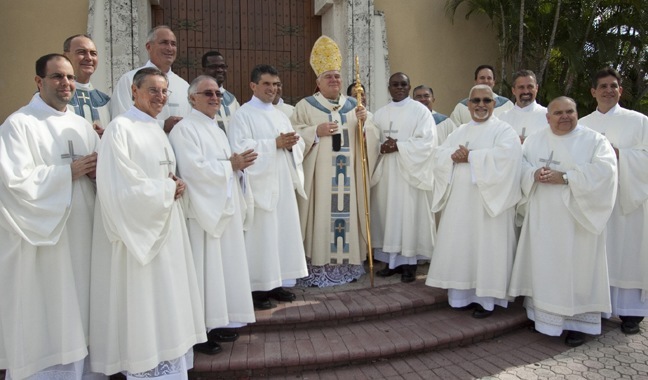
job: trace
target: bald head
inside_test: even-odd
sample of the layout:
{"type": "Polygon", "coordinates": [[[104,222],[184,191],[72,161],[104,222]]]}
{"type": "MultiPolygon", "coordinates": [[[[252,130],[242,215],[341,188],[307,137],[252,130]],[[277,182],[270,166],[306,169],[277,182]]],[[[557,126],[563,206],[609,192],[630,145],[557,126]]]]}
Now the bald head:
{"type": "Polygon", "coordinates": [[[553,133],[557,135],[564,135],[570,133],[577,125],[578,116],[575,101],[571,98],[565,96],[561,96],[554,99],[548,104],[547,120],[553,133]]]}

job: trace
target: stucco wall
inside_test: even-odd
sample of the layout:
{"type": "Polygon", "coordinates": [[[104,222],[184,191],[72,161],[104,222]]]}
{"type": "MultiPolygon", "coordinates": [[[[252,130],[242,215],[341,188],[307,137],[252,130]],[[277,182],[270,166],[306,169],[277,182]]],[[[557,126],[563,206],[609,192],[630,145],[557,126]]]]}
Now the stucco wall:
{"type": "Polygon", "coordinates": [[[34,79],[35,75],[34,63],[40,56],[50,53],[62,53],[62,43],[70,35],[86,32],[88,9],[88,0],[25,0],[15,1],[3,0],[0,15],[0,64],[0,123],[4,121],[10,114],[22,106],[27,104],[36,90],[34,79]]]}
{"type": "Polygon", "coordinates": [[[465,20],[465,8],[460,7],[453,22],[445,13],[445,0],[375,0],[375,9],[384,12],[387,34],[390,67],[392,72],[404,72],[410,76],[412,87],[425,83],[434,89],[436,101],[434,110],[449,115],[458,101],[466,97],[470,88],[474,82],[474,69],[479,65],[485,63],[497,66],[497,43],[494,32],[489,28],[489,20],[483,16],[471,16],[470,21],[465,20]]]}

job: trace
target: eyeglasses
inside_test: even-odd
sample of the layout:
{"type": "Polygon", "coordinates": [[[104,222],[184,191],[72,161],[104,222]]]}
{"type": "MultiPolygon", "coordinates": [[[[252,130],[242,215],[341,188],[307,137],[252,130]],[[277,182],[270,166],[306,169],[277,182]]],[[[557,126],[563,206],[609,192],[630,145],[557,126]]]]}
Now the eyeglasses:
{"type": "Polygon", "coordinates": [[[204,66],[204,68],[213,69],[223,69],[223,70],[228,68],[228,65],[226,64],[212,64],[204,66]]]}
{"type": "Polygon", "coordinates": [[[148,88],[147,90],[150,95],[153,96],[157,95],[161,95],[165,97],[170,96],[172,92],[171,90],[165,89],[152,88],[148,88]]]}
{"type": "Polygon", "coordinates": [[[66,75],[59,73],[55,73],[53,74],[47,75],[44,77],[58,81],[62,81],[65,78],[69,81],[71,82],[75,80],[77,76],[69,74],[67,75],[66,75]]]}
{"type": "Polygon", "coordinates": [[[223,97],[223,94],[219,91],[206,90],[202,92],[196,92],[196,94],[200,94],[210,98],[214,96],[221,98],[223,97]]]}
{"type": "Polygon", "coordinates": [[[481,103],[482,101],[485,105],[489,104],[495,100],[491,98],[472,98],[468,100],[470,101],[470,102],[476,105],[481,103]]]}

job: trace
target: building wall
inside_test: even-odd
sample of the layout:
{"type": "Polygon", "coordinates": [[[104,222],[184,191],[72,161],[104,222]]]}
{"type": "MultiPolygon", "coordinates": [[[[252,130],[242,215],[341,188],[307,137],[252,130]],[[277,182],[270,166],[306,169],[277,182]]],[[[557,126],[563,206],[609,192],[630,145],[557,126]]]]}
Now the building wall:
{"type": "Polygon", "coordinates": [[[70,35],[86,32],[88,12],[88,0],[25,0],[15,1],[3,0],[0,15],[0,49],[2,53],[0,60],[0,124],[8,116],[19,108],[28,103],[36,90],[35,78],[35,61],[43,55],[50,53],[62,53],[62,43],[70,35]]]}
{"type": "Polygon", "coordinates": [[[497,66],[497,44],[495,32],[491,30],[486,16],[472,15],[469,21],[465,20],[465,7],[460,7],[453,22],[446,14],[445,9],[446,0],[375,0],[374,4],[375,10],[384,12],[389,52],[389,62],[392,73],[400,71],[410,75],[412,88],[422,83],[432,87],[436,96],[435,110],[449,115],[458,101],[466,97],[470,88],[474,83],[474,69],[479,65],[485,63],[497,66]]]}

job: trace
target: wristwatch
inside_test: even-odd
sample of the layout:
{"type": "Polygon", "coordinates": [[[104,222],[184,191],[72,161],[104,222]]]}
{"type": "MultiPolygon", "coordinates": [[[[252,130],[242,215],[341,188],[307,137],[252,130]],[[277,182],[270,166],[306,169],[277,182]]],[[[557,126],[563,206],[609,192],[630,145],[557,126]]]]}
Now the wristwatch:
{"type": "Polygon", "coordinates": [[[565,172],[562,176],[562,178],[564,182],[565,185],[568,185],[569,183],[568,178],[566,173],[565,172]]]}

